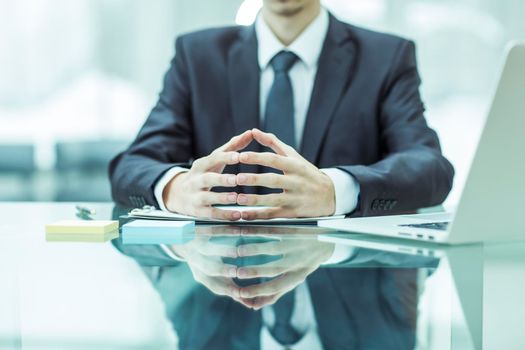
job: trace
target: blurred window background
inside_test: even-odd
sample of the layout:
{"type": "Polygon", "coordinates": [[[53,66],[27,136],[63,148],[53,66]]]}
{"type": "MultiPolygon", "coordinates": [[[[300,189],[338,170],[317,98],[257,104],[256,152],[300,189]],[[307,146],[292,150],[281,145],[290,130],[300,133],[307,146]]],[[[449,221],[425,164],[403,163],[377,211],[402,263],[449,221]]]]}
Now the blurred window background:
{"type": "MultiPolygon", "coordinates": [[[[110,201],[107,165],[111,158],[130,143],[147,116],[161,87],[162,78],[174,53],[173,45],[175,37],[185,32],[212,26],[252,23],[262,0],[158,0],[149,2],[136,0],[0,0],[0,200],[31,201],[110,201]]],[[[417,41],[423,95],[428,109],[427,118],[440,135],[445,153],[458,169],[455,187],[447,202],[454,205],[462,187],[497,80],[505,46],[510,39],[525,39],[525,0],[324,0],[323,4],[338,17],[356,25],[397,34],[417,41]]]]}

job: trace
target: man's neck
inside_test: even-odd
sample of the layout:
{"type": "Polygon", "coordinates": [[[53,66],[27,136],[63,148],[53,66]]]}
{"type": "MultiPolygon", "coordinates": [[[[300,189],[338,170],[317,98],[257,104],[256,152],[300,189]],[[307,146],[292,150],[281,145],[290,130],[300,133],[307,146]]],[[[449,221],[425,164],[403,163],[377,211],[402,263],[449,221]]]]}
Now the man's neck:
{"type": "Polygon", "coordinates": [[[320,14],[321,8],[319,4],[314,4],[316,5],[307,7],[292,16],[279,15],[271,12],[265,8],[263,8],[261,13],[265,22],[282,44],[288,46],[296,40],[299,36],[308,26],[320,14]]]}

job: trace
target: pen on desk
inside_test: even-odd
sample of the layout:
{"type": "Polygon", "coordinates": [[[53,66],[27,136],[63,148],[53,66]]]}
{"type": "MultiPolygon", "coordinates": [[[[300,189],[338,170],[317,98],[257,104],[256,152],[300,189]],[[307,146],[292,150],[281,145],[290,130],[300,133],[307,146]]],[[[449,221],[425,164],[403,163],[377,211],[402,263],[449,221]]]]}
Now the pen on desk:
{"type": "Polygon", "coordinates": [[[75,207],[77,211],[76,213],[77,217],[78,217],[85,220],[92,220],[91,215],[95,215],[96,214],[96,210],[88,208],[84,206],[78,205],[75,206],[75,207]]]}

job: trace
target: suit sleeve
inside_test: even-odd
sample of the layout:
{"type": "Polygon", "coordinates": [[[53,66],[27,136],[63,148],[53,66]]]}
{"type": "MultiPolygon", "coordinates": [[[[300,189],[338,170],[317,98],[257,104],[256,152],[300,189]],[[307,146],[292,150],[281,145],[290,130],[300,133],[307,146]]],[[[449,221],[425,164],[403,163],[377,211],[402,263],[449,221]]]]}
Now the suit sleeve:
{"type": "Polygon", "coordinates": [[[371,165],[355,165],[338,167],[354,176],[360,185],[360,194],[358,206],[352,216],[369,216],[400,213],[441,204],[446,198],[451,189],[454,173],[453,167],[442,155],[438,137],[434,130],[429,128],[424,117],[425,110],[419,91],[421,82],[417,68],[414,42],[402,41],[398,48],[384,86],[379,108],[380,138],[385,155],[381,161],[371,165]]]}
{"type": "Polygon", "coordinates": [[[192,153],[191,96],[184,54],[183,38],[179,38],[176,43],[176,54],[171,63],[171,67],[164,77],[164,84],[159,99],[136,138],[129,148],[114,158],[110,164],[109,171],[113,199],[120,204],[133,207],[140,207],[146,204],[158,206],[154,193],[154,186],[157,181],[166,171],[176,166],[188,166],[192,159],[192,153]]]}

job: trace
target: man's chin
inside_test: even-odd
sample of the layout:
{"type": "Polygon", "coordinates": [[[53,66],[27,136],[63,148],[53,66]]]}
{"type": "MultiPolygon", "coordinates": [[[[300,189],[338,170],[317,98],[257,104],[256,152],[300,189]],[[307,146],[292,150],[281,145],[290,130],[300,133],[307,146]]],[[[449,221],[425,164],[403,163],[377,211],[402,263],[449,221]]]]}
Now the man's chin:
{"type": "Polygon", "coordinates": [[[296,15],[301,12],[304,8],[303,4],[297,3],[293,3],[293,1],[284,2],[276,1],[276,3],[272,3],[268,8],[273,14],[280,16],[287,17],[291,17],[296,15]]]}
{"type": "Polygon", "coordinates": [[[283,8],[272,10],[272,12],[276,15],[284,17],[292,17],[296,15],[301,12],[302,12],[303,8],[303,7],[300,6],[296,7],[284,7],[283,5],[283,8]]]}

